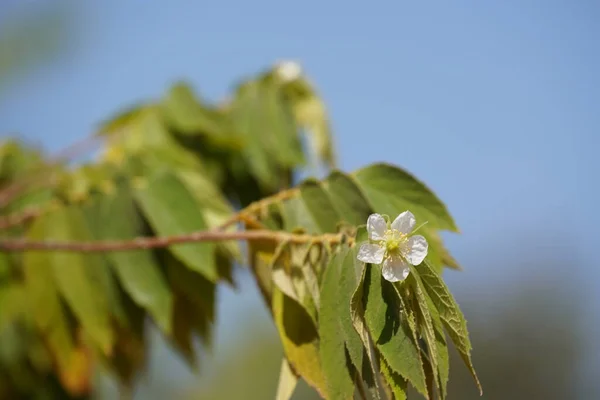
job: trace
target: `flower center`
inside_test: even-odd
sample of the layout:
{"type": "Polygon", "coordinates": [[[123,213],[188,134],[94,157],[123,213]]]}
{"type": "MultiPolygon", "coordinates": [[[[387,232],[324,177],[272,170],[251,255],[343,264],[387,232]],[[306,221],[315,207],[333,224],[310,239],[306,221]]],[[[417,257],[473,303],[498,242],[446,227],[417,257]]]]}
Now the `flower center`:
{"type": "Polygon", "coordinates": [[[387,230],[384,236],[384,244],[386,249],[388,253],[395,253],[399,251],[402,246],[407,240],[408,236],[396,230],[387,230]]]}

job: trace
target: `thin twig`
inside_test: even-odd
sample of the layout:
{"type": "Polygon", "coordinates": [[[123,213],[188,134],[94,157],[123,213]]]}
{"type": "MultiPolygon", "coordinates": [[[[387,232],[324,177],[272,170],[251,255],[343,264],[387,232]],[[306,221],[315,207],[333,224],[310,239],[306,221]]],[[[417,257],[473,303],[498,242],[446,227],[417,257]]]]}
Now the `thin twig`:
{"type": "Polygon", "coordinates": [[[86,252],[124,251],[167,247],[172,245],[197,242],[209,242],[237,240],[255,240],[286,241],[297,244],[323,241],[333,244],[340,244],[344,239],[344,234],[327,234],[319,235],[295,234],[286,232],[266,230],[260,230],[229,232],[225,232],[221,230],[204,231],[194,232],[188,234],[165,237],[141,237],[128,241],[101,241],[79,242],[45,240],[41,241],[32,241],[25,239],[0,239],[0,251],[24,251],[28,250],[51,251],[86,252]]]}

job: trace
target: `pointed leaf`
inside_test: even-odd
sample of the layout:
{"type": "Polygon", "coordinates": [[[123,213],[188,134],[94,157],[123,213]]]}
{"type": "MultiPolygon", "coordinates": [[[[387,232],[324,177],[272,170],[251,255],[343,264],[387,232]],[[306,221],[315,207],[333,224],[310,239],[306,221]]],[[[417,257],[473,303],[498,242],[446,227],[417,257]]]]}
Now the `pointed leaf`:
{"type": "Polygon", "coordinates": [[[394,400],[406,400],[407,398],[406,392],[407,388],[407,381],[401,376],[397,373],[392,370],[384,359],[380,359],[380,367],[382,375],[390,389],[394,400]]]}
{"type": "MultiPolygon", "coordinates": [[[[154,175],[145,187],[136,191],[136,198],[149,222],[158,235],[167,236],[187,234],[197,231],[207,230],[207,225],[201,212],[198,208],[196,201],[180,180],[171,173],[164,171],[154,175]]],[[[217,271],[214,253],[214,243],[189,243],[169,246],[169,250],[189,268],[202,274],[211,281],[215,282],[217,278],[217,271]]]]}
{"type": "Polygon", "coordinates": [[[393,218],[401,212],[407,210],[412,211],[420,222],[428,221],[432,226],[457,232],[458,230],[446,207],[432,191],[408,172],[388,164],[375,164],[356,171],[352,175],[375,210],[380,213],[387,214],[393,218]]]}
{"type": "Polygon", "coordinates": [[[377,347],[391,368],[407,379],[424,396],[427,392],[423,370],[420,359],[419,348],[413,337],[412,332],[406,317],[401,317],[400,298],[391,283],[382,278],[380,267],[368,265],[368,272],[365,277],[363,300],[366,305],[365,318],[370,332],[377,347]]]}
{"type": "MultiPolygon", "coordinates": [[[[81,324],[88,334],[100,347],[105,353],[110,354],[114,338],[110,320],[110,303],[106,293],[103,289],[102,285],[98,285],[98,281],[106,270],[102,271],[105,266],[100,255],[56,251],[49,254],[49,265],[53,271],[56,282],[60,292],[76,316],[81,320],[81,324]]],[[[62,208],[49,215],[50,229],[46,237],[57,240],[72,241],[85,241],[94,240],[87,227],[82,212],[75,208],[62,208]]]]}
{"type": "Polygon", "coordinates": [[[272,308],[275,322],[281,338],[286,358],[295,372],[320,393],[322,397],[327,398],[327,390],[319,357],[318,334],[309,316],[300,304],[287,296],[276,287],[272,287],[272,308]]]}
{"type": "Polygon", "coordinates": [[[421,279],[424,287],[431,298],[440,315],[442,321],[449,335],[466,365],[471,373],[481,393],[482,393],[482,388],[472,363],[470,354],[471,346],[466,325],[466,321],[455,300],[443,281],[426,260],[416,269],[421,279]]]}
{"type": "MultiPolygon", "coordinates": [[[[151,252],[147,250],[132,250],[134,251],[108,252],[106,255],[125,290],[137,304],[148,310],[162,331],[168,334],[171,326],[173,298],[159,265],[151,252]]],[[[131,194],[125,190],[121,190],[114,196],[103,198],[99,215],[103,222],[98,229],[99,239],[110,240],[130,240],[140,235],[143,231],[143,222],[136,208],[131,194]]]]}
{"type": "MultiPolygon", "coordinates": [[[[69,327],[66,313],[60,300],[58,290],[51,266],[50,253],[30,251],[23,254],[23,270],[25,286],[28,295],[27,305],[33,319],[34,323],[41,332],[48,344],[61,370],[68,369],[71,355],[74,350],[74,341],[69,327]]],[[[35,220],[30,228],[27,236],[29,240],[45,240],[51,235],[53,223],[49,214],[35,220]]]]}
{"type": "MultiPolygon", "coordinates": [[[[431,365],[431,369],[435,375],[434,383],[439,392],[442,399],[445,398],[446,388],[442,378],[443,372],[440,370],[437,338],[436,331],[431,313],[437,313],[437,308],[430,309],[427,299],[427,296],[422,288],[418,277],[415,273],[411,273],[407,278],[407,282],[410,286],[415,300],[412,306],[416,308],[417,322],[419,329],[427,344],[428,356],[428,360],[431,365]]],[[[432,392],[430,397],[433,397],[432,392]]]]}
{"type": "Polygon", "coordinates": [[[354,291],[356,282],[342,281],[342,274],[346,277],[351,275],[354,281],[354,273],[353,268],[347,274],[342,271],[346,266],[346,258],[350,260],[350,268],[352,268],[352,257],[353,253],[347,249],[343,249],[333,257],[325,271],[321,291],[321,306],[319,316],[320,355],[329,395],[331,399],[352,399],[354,392],[354,370],[362,368],[362,360],[363,346],[351,323],[350,312],[350,304],[351,296],[354,291]],[[350,362],[350,349],[352,345],[354,367],[350,362]]]}

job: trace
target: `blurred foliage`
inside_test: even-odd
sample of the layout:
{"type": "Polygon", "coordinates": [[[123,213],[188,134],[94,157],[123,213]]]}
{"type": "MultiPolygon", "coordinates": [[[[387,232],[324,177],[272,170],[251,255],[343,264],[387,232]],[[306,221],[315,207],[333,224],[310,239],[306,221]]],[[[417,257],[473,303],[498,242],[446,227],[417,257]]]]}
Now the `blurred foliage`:
{"type": "Polygon", "coordinates": [[[7,85],[39,66],[49,59],[67,50],[70,29],[74,21],[73,12],[76,2],[70,1],[61,1],[43,5],[38,4],[34,7],[27,8],[27,4],[0,4],[0,96],[7,85]]]}
{"type": "Polygon", "coordinates": [[[403,169],[387,164],[374,164],[349,173],[336,170],[332,137],[324,105],[308,80],[299,73],[292,75],[280,65],[238,84],[226,104],[211,104],[200,97],[185,82],[176,83],[161,99],[136,106],[102,123],[95,137],[105,141],[97,160],[75,166],[51,160],[40,151],[11,140],[0,146],[0,199],[7,204],[0,210],[4,229],[0,247],[11,251],[10,244],[46,243],[53,251],[0,252],[0,376],[0,397],[88,397],[94,390],[93,375],[99,364],[125,387],[131,388],[147,363],[148,322],[155,325],[191,369],[199,366],[195,340],[210,348],[216,316],[215,295],[218,284],[235,285],[232,272],[235,263],[248,264],[277,328],[284,352],[277,398],[288,399],[300,378],[326,399],[403,398],[409,384],[425,397],[445,399],[449,370],[447,338],[451,340],[479,386],[470,357],[471,346],[464,317],[441,278],[442,267],[460,268],[442,244],[439,231],[459,231],[445,206],[429,188],[403,169]],[[380,267],[357,261],[358,243],[368,240],[364,224],[374,212],[394,216],[409,208],[420,222],[429,222],[419,232],[429,240],[429,255],[404,281],[393,284],[382,278],[380,267]],[[207,231],[221,233],[236,230],[238,223],[247,234],[270,233],[242,248],[233,242],[198,242],[174,245],[173,237],[207,231]],[[329,173],[323,180],[308,179],[296,185],[295,175],[307,166],[310,159],[326,166],[329,173]],[[125,242],[130,246],[119,251],[94,251],[81,243],[113,240],[125,242]],[[75,251],[59,250],[48,241],[74,242],[75,251]],[[154,237],[160,246],[150,249],[141,237],[154,237]]]}

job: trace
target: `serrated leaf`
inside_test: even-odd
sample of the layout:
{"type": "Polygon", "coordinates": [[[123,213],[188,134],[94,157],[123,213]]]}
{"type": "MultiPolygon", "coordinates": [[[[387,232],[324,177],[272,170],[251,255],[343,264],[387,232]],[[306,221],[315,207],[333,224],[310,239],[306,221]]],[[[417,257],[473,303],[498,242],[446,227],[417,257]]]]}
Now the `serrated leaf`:
{"type": "Polygon", "coordinates": [[[321,306],[319,316],[320,353],[323,370],[328,388],[329,399],[353,399],[354,385],[353,380],[355,368],[359,370],[362,366],[363,347],[359,337],[353,327],[350,315],[350,301],[356,285],[351,259],[354,253],[348,249],[343,249],[333,257],[325,271],[321,291],[321,306]],[[348,266],[346,262],[346,258],[350,259],[349,271],[344,271],[348,266]],[[354,282],[349,282],[346,278],[350,276],[354,282]]]}
{"type": "Polygon", "coordinates": [[[299,378],[295,375],[286,359],[284,358],[281,365],[280,372],[278,387],[276,396],[276,400],[289,400],[292,396],[296,387],[299,378]]]}
{"type": "MultiPolygon", "coordinates": [[[[196,231],[202,231],[208,228],[201,211],[198,208],[195,200],[183,183],[172,173],[164,171],[154,175],[145,187],[137,190],[135,196],[144,214],[157,234],[161,236],[167,236],[187,234],[196,231]]],[[[214,244],[208,243],[189,243],[169,246],[169,250],[189,268],[204,275],[208,279],[213,282],[217,281],[218,276],[214,252],[214,244]]]]}
{"type": "Polygon", "coordinates": [[[380,361],[380,367],[381,373],[386,383],[389,387],[394,400],[406,400],[407,398],[406,392],[407,388],[407,381],[401,376],[390,368],[386,361],[382,358],[380,361]]]}
{"type": "MultiPolygon", "coordinates": [[[[168,335],[171,327],[173,298],[164,276],[157,261],[151,252],[147,250],[134,250],[132,251],[108,252],[106,256],[110,262],[113,270],[126,291],[139,306],[146,308],[163,332],[168,335]]],[[[98,226],[97,231],[98,239],[111,240],[130,240],[140,235],[143,231],[143,222],[135,206],[133,198],[130,193],[123,189],[115,195],[103,198],[100,206],[99,219],[104,222],[98,226]]]]}
{"type": "Polygon", "coordinates": [[[354,178],[374,209],[383,214],[388,214],[392,219],[402,211],[409,210],[416,216],[419,222],[428,221],[432,226],[457,232],[458,230],[446,207],[432,191],[408,172],[394,166],[380,163],[360,169],[352,174],[354,178]]]}
{"type": "Polygon", "coordinates": [[[367,265],[368,272],[365,276],[363,300],[365,305],[365,319],[370,332],[377,347],[391,368],[409,381],[423,395],[427,394],[425,379],[419,353],[419,348],[413,337],[412,331],[407,320],[400,315],[401,309],[399,296],[391,283],[382,278],[380,268],[373,266],[367,265]]]}
{"type": "MultiPolygon", "coordinates": [[[[363,263],[356,260],[354,264],[355,275],[358,280],[358,284],[352,296],[350,310],[353,326],[361,340],[363,346],[367,357],[363,357],[362,379],[366,381],[371,380],[371,386],[375,386],[375,390],[371,390],[374,396],[377,400],[381,400],[386,398],[385,390],[381,378],[378,359],[373,341],[365,320],[365,310],[364,297],[366,276],[368,272],[367,268],[363,263]]],[[[353,253],[356,254],[356,245],[353,253]]]]}
{"type": "Polygon", "coordinates": [[[272,310],[275,322],[281,338],[286,358],[295,372],[320,393],[322,397],[327,398],[327,390],[319,357],[318,334],[311,319],[302,306],[287,296],[276,287],[272,287],[272,310]]]}
{"type": "Polygon", "coordinates": [[[443,281],[426,260],[416,268],[416,269],[423,283],[424,288],[431,298],[449,335],[474,379],[481,393],[482,393],[482,388],[472,363],[470,354],[471,346],[466,325],[466,321],[455,300],[443,281]]]}
{"type": "MultiPolygon", "coordinates": [[[[417,315],[417,322],[420,331],[425,340],[427,346],[428,356],[428,361],[435,377],[434,383],[440,394],[440,398],[444,400],[446,393],[446,382],[443,381],[442,375],[444,374],[439,365],[440,357],[438,353],[438,345],[436,335],[436,331],[431,313],[437,313],[437,308],[430,309],[427,299],[427,296],[422,288],[418,277],[415,273],[411,273],[407,278],[408,285],[410,285],[414,299],[411,306],[414,307],[417,315]]],[[[433,393],[430,393],[430,397],[433,398],[433,393]]]]}
{"type": "MultiPolygon", "coordinates": [[[[86,254],[56,251],[48,254],[48,264],[52,269],[59,291],[73,312],[80,320],[83,327],[87,333],[100,347],[108,355],[111,351],[114,340],[114,335],[111,325],[110,304],[106,293],[98,282],[102,273],[101,269],[106,267],[101,258],[98,254],[86,254]]],[[[77,208],[62,208],[53,213],[48,215],[50,226],[46,238],[68,241],[88,241],[94,239],[87,227],[83,214],[77,208]]]]}

